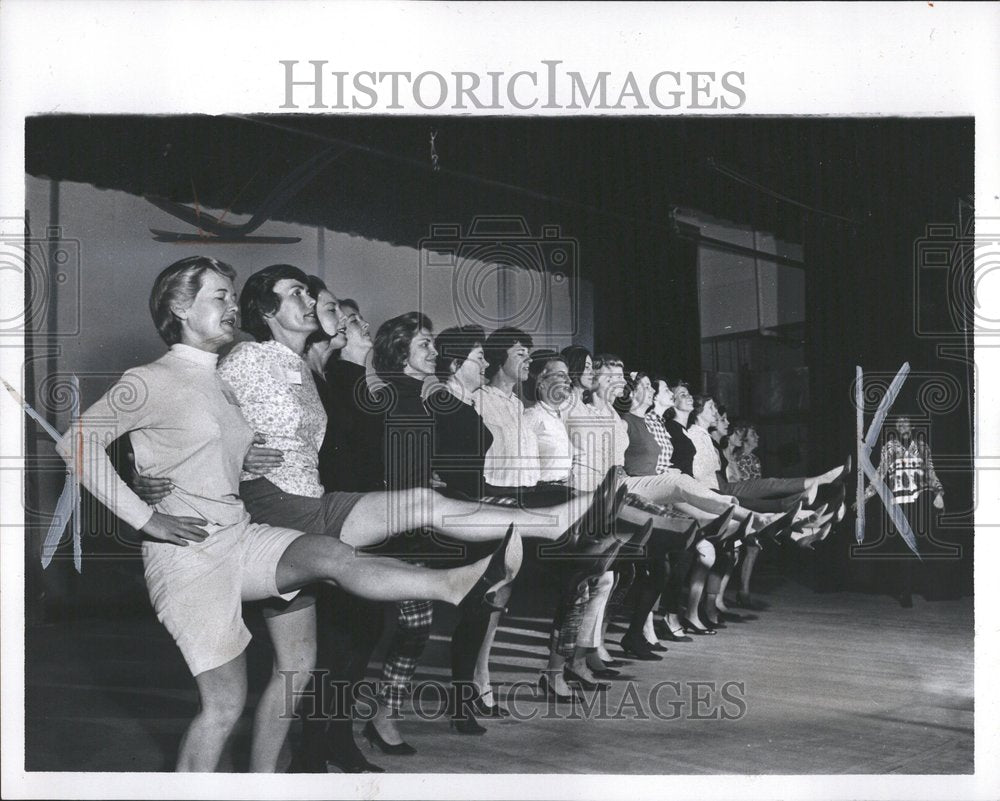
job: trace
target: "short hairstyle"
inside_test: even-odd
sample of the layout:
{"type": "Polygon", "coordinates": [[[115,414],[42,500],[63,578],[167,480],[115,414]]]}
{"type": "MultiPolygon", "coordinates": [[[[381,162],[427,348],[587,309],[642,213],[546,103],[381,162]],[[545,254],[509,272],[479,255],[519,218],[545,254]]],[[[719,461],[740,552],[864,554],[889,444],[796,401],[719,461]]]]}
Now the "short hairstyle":
{"type": "Polygon", "coordinates": [[[436,365],[436,376],[443,381],[450,377],[452,363],[457,361],[459,368],[475,347],[483,345],[485,340],[485,331],[481,326],[473,324],[446,328],[435,338],[434,347],[437,352],[436,365]]]}
{"type": "Polygon", "coordinates": [[[339,300],[340,307],[349,306],[355,310],[360,313],[361,309],[360,305],[355,299],[351,298],[344,298],[339,300]]]}
{"type": "Polygon", "coordinates": [[[622,404],[627,403],[631,406],[633,395],[641,380],[649,377],[647,373],[643,371],[638,371],[625,374],[625,382],[626,390],[621,399],[622,404]]]}
{"type": "Polygon", "coordinates": [[[613,354],[607,353],[600,353],[593,357],[593,368],[595,372],[600,369],[606,367],[620,367],[624,370],[624,363],[621,358],[613,354]]]}
{"type": "Polygon", "coordinates": [[[738,418],[730,422],[729,432],[731,437],[736,434],[745,435],[748,430],[755,427],[754,422],[746,418],[738,418]]]}
{"type": "MultiPolygon", "coordinates": [[[[668,377],[665,379],[669,389],[676,395],[677,390],[680,388],[690,389],[688,383],[682,379],[675,377],[668,377]]],[[[671,420],[676,418],[676,410],[674,406],[670,406],[664,413],[664,420],[671,420]]]]}
{"type": "Polygon", "coordinates": [[[298,280],[309,289],[309,276],[299,268],[289,264],[274,264],[261,269],[248,278],[240,294],[241,328],[260,342],[271,340],[272,336],[264,316],[276,313],[280,305],[280,299],[274,291],[274,287],[279,280],[286,279],[298,280]]]}
{"type": "Polygon", "coordinates": [[[174,306],[188,307],[193,303],[198,292],[202,288],[205,272],[212,271],[235,282],[237,273],[230,265],[209,257],[199,256],[191,256],[175,262],[162,270],[155,280],[149,298],[149,309],[159,335],[169,346],[180,342],[181,322],[172,311],[174,306]]]}
{"type": "Polygon", "coordinates": [[[374,342],[374,366],[377,372],[383,374],[401,374],[408,358],[410,344],[421,328],[433,332],[433,325],[427,316],[417,311],[412,311],[387,320],[379,327],[374,342]]]}
{"type": "Polygon", "coordinates": [[[529,377],[524,388],[524,395],[525,399],[536,402],[540,399],[537,392],[538,379],[546,367],[553,362],[560,362],[565,363],[565,357],[560,353],[551,349],[539,349],[531,353],[529,365],[529,377]]]}
{"type": "Polygon", "coordinates": [[[502,327],[489,334],[484,344],[484,350],[488,365],[486,371],[486,379],[491,379],[499,372],[507,358],[507,351],[517,343],[529,349],[533,348],[533,339],[529,334],[515,327],[502,327]]]}
{"type": "Polygon", "coordinates": [[[713,396],[708,394],[693,395],[693,406],[689,418],[689,426],[695,422],[707,403],[714,400],[713,396]]]}

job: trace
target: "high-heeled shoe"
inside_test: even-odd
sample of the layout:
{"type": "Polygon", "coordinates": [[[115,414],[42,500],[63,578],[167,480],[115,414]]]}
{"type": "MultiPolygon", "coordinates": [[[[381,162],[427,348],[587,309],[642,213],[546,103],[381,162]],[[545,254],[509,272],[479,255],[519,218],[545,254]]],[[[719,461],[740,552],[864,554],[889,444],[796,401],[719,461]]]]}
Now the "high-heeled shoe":
{"type": "Polygon", "coordinates": [[[600,668],[596,669],[590,666],[590,672],[595,678],[602,679],[610,679],[620,677],[622,672],[609,668],[600,668]]]}
{"type": "Polygon", "coordinates": [[[470,703],[476,715],[484,718],[499,719],[504,719],[508,718],[512,715],[509,710],[497,703],[490,706],[483,701],[482,696],[479,696],[470,703]]]}
{"type": "Polygon", "coordinates": [[[539,689],[549,698],[561,703],[570,702],[577,698],[576,694],[572,692],[569,694],[561,694],[557,692],[546,673],[542,673],[539,677],[538,682],[539,689]]]}
{"type": "Polygon", "coordinates": [[[738,541],[742,541],[746,538],[748,530],[752,521],[752,515],[748,514],[739,524],[735,529],[727,526],[726,530],[720,533],[718,537],[711,540],[718,548],[720,545],[729,549],[733,549],[738,541]]]}
{"type": "Polygon", "coordinates": [[[371,749],[377,746],[382,753],[390,755],[401,756],[414,755],[417,751],[415,748],[404,741],[398,744],[390,744],[384,740],[375,727],[372,721],[368,721],[362,730],[362,735],[368,742],[371,749]]]}
{"type": "Polygon", "coordinates": [[[735,510],[736,506],[730,506],[724,512],[699,529],[700,538],[707,539],[717,538],[720,532],[725,529],[735,510]]]}
{"type": "Polygon", "coordinates": [[[613,658],[609,660],[605,660],[601,657],[601,661],[606,668],[616,668],[624,666],[625,663],[623,661],[613,658]]]}
{"type": "Polygon", "coordinates": [[[565,666],[563,671],[565,680],[570,687],[576,686],[585,691],[607,691],[612,686],[608,683],[591,681],[579,675],[568,666],[565,666]]]}
{"type": "Polygon", "coordinates": [[[457,718],[453,717],[449,719],[449,729],[464,735],[484,735],[488,730],[479,723],[473,715],[469,715],[463,718],[457,718]]]}
{"type": "Polygon", "coordinates": [[[511,524],[502,543],[492,556],[484,573],[459,604],[459,608],[466,609],[480,604],[493,611],[506,611],[505,607],[496,603],[496,595],[499,590],[511,583],[519,571],[523,556],[523,549],[520,536],[514,532],[514,526],[511,524]]]}
{"type": "Polygon", "coordinates": [[[801,509],[801,502],[798,502],[790,509],[778,518],[761,528],[755,532],[759,540],[771,540],[780,544],[782,535],[787,533],[796,517],[801,509]]]}
{"type": "Polygon", "coordinates": [[[479,724],[471,707],[472,703],[471,699],[464,700],[461,704],[458,700],[460,688],[453,686],[449,691],[447,701],[447,708],[449,716],[449,729],[464,735],[481,735],[486,733],[487,729],[479,724]]]}
{"type": "Polygon", "coordinates": [[[632,638],[627,633],[620,643],[621,647],[626,656],[643,661],[662,661],[662,657],[653,652],[643,640],[632,638]]]}
{"type": "Polygon", "coordinates": [[[683,627],[683,631],[687,634],[693,634],[699,636],[704,636],[713,635],[716,633],[714,629],[704,629],[694,626],[688,618],[684,617],[678,617],[683,627]]]}
{"type": "Polygon", "coordinates": [[[656,629],[658,639],[670,642],[693,642],[692,638],[683,634],[683,627],[676,630],[671,629],[665,622],[660,629],[656,629]]]}
{"type": "Polygon", "coordinates": [[[646,641],[649,647],[653,652],[665,652],[669,650],[664,646],[657,640],[656,642],[651,642],[647,640],[646,641]]]}
{"type": "Polygon", "coordinates": [[[714,621],[710,620],[706,615],[703,619],[706,626],[711,630],[728,629],[727,623],[723,622],[721,618],[714,621]]]}

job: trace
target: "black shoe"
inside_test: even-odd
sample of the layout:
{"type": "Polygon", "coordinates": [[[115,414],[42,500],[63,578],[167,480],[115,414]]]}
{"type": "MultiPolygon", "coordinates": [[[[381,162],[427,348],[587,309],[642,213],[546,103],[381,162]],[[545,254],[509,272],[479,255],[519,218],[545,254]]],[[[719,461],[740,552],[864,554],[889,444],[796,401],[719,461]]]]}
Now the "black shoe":
{"type": "Polygon", "coordinates": [[[665,632],[664,636],[660,636],[659,639],[668,641],[669,642],[693,642],[692,638],[684,635],[683,632],[683,627],[676,632],[670,629],[669,626],[664,626],[665,632]]]}
{"type": "Polygon", "coordinates": [[[384,768],[378,766],[368,761],[355,744],[353,748],[331,748],[326,758],[326,762],[343,773],[378,773],[385,772],[384,768]]]}
{"type": "Polygon", "coordinates": [[[621,647],[626,656],[643,661],[662,661],[662,657],[653,652],[643,638],[634,639],[627,634],[621,641],[621,647]]]}
{"type": "Polygon", "coordinates": [[[612,658],[611,660],[605,660],[601,659],[602,664],[607,668],[616,668],[624,666],[625,663],[620,660],[612,658]]]}
{"type": "Polygon", "coordinates": [[[405,742],[397,744],[390,744],[383,739],[375,727],[372,721],[368,721],[362,730],[362,734],[368,742],[372,750],[377,745],[380,751],[386,754],[399,756],[412,755],[416,753],[416,749],[405,742]]]}
{"type": "Polygon", "coordinates": [[[694,626],[686,617],[681,617],[680,621],[683,627],[685,633],[701,636],[713,635],[716,633],[714,629],[704,629],[694,626]]]}
{"type": "Polygon", "coordinates": [[[567,683],[571,686],[575,686],[585,691],[607,691],[612,686],[605,682],[592,682],[579,675],[569,667],[567,665],[564,669],[564,677],[567,683]]]}
{"type": "Polygon", "coordinates": [[[698,533],[700,538],[709,539],[718,539],[722,531],[724,531],[735,510],[736,506],[730,506],[727,510],[701,528],[698,533]]]}
{"type": "Polygon", "coordinates": [[[705,624],[709,629],[714,630],[725,629],[729,627],[720,619],[713,622],[705,616],[704,619],[705,624]]]}
{"type": "Polygon", "coordinates": [[[590,668],[591,673],[595,678],[602,679],[611,679],[619,677],[622,673],[620,671],[608,668],[598,669],[590,668]]]}
{"type": "Polygon", "coordinates": [[[452,717],[449,721],[449,728],[460,734],[467,735],[482,735],[486,733],[487,729],[479,724],[474,715],[469,715],[464,718],[458,718],[452,717]]]}
{"type": "Polygon", "coordinates": [[[470,699],[461,704],[458,703],[458,688],[454,687],[448,693],[447,707],[449,718],[449,728],[462,735],[484,735],[488,729],[479,724],[472,709],[472,700],[470,699]]]}
{"type": "Polygon", "coordinates": [[[547,697],[551,698],[558,702],[569,702],[578,697],[573,693],[566,695],[559,694],[552,685],[546,673],[542,673],[539,677],[538,682],[539,689],[543,691],[547,697]]]}
{"type": "Polygon", "coordinates": [[[666,652],[668,649],[657,641],[658,642],[649,642],[648,640],[646,641],[648,644],[650,649],[655,652],[666,652]]]}
{"type": "Polygon", "coordinates": [[[499,719],[504,719],[510,717],[511,713],[505,708],[497,704],[489,706],[484,702],[481,696],[476,698],[471,702],[471,706],[476,715],[484,718],[499,719]]]}
{"type": "Polygon", "coordinates": [[[783,515],[755,532],[759,540],[764,541],[769,540],[780,543],[790,530],[796,516],[801,508],[801,502],[798,502],[783,515]]]}
{"type": "Polygon", "coordinates": [[[504,607],[496,603],[496,595],[499,590],[511,583],[520,569],[523,553],[521,538],[515,533],[513,524],[511,524],[502,543],[491,558],[484,573],[461,601],[459,607],[464,609],[482,604],[490,611],[506,611],[504,607]]]}

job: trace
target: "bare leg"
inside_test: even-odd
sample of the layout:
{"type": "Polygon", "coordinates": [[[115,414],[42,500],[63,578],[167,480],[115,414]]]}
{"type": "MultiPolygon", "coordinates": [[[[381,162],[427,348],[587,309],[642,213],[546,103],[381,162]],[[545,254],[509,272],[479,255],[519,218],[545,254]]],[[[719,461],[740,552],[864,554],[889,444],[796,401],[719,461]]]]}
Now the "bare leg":
{"type": "MultiPolygon", "coordinates": [[[[500,611],[494,611],[491,615],[483,641],[479,650],[473,678],[475,685],[486,704],[492,706],[492,691],[490,677],[489,659],[491,650],[494,643],[501,615],[500,611]]],[[[499,605],[507,606],[512,590],[508,587],[498,593],[496,601],[499,605]]]]}
{"type": "Polygon", "coordinates": [[[316,606],[312,605],[303,609],[265,619],[275,654],[271,677],[262,693],[255,715],[250,764],[250,772],[276,772],[279,755],[288,733],[294,709],[287,708],[286,699],[290,697],[288,683],[290,679],[291,698],[298,699],[311,678],[310,672],[316,665],[316,606]],[[287,678],[280,671],[296,671],[294,675],[287,678]]]}
{"type": "Polygon", "coordinates": [[[718,611],[723,612],[728,612],[729,610],[725,603],[725,593],[731,578],[735,571],[736,565],[734,564],[725,574],[721,580],[718,592],[715,601],[715,606],[718,611]]]}
{"type": "Polygon", "coordinates": [[[755,563],[761,550],[759,546],[751,545],[747,545],[745,554],[740,573],[740,594],[749,597],[750,593],[750,582],[755,563]]]}
{"type": "Polygon", "coordinates": [[[592,498],[589,494],[557,506],[531,510],[453,499],[428,489],[419,488],[405,491],[367,493],[353,508],[343,523],[340,538],[344,543],[356,547],[366,547],[380,544],[392,535],[421,528],[433,529],[456,540],[477,542],[503,539],[509,524],[514,523],[523,536],[557,541],[586,510],[592,498]]]}
{"type": "MultiPolygon", "coordinates": [[[[490,560],[486,557],[470,565],[446,570],[434,570],[382,557],[356,556],[353,548],[328,536],[306,534],[293,541],[282,555],[276,570],[276,582],[280,592],[285,593],[319,581],[328,582],[362,598],[393,601],[420,598],[458,604],[482,576],[490,560]]],[[[521,552],[520,541],[515,535],[517,568],[520,566],[521,552]]]]}
{"type": "Polygon", "coordinates": [[[695,627],[707,628],[701,620],[698,611],[708,574],[715,561],[715,551],[713,546],[705,541],[701,541],[697,545],[698,555],[692,567],[687,607],[687,618],[695,627]]]}
{"type": "Polygon", "coordinates": [[[178,772],[214,772],[217,768],[224,747],[242,713],[246,701],[247,685],[245,652],[222,666],[204,672],[195,677],[199,693],[200,709],[183,736],[176,768],[178,772]]]}

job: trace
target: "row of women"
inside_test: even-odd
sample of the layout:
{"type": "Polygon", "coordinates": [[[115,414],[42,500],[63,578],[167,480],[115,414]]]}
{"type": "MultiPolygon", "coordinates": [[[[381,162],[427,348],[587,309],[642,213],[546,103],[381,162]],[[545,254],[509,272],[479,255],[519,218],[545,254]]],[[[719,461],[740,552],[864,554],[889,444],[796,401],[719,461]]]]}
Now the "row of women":
{"type": "Polygon", "coordinates": [[[400,710],[430,635],[435,600],[459,607],[450,649],[453,688],[448,703],[450,725],[463,735],[485,733],[484,719],[509,715],[491,689],[488,654],[524,557],[556,588],[549,658],[539,677],[540,693],[558,703],[582,691],[606,690],[617,662],[605,646],[609,599],[629,588],[633,602],[621,648],[628,659],[658,660],[659,638],[684,641],[725,627],[724,587],[739,564],[740,599],[748,604],[750,572],[761,545],[817,542],[843,514],[845,466],[802,479],[761,479],[752,428],[740,427],[726,441],[727,421],[709,396],[693,396],[683,382],[625,370],[621,360],[573,346],[561,352],[534,350],[530,334],[509,327],[487,334],[476,325],[435,332],[428,317],[414,311],[384,322],[373,339],[356,301],[339,300],[316,278],[291,265],[273,265],[250,275],[237,296],[235,270],[214,258],[190,257],[166,267],[154,282],[148,307],[168,351],[161,359],[129,371],[71,426],[57,448],[86,488],[124,522],[141,533],[144,575],[155,614],[174,639],[197,685],[200,705],[180,744],[177,770],[214,771],[247,701],[246,648],[251,638],[242,604],[258,601],[274,651],[274,668],[254,715],[250,770],[275,771],[292,720],[286,698],[321,697],[322,713],[306,716],[293,765],[300,770],[380,771],[355,745],[351,687],[363,679],[390,603],[395,623],[383,661],[375,711],[361,733],[385,754],[414,754],[399,731],[400,710]],[[115,472],[104,447],[127,432],[137,469],[126,484],[115,472]],[[239,327],[253,338],[233,346],[239,327]]]}

